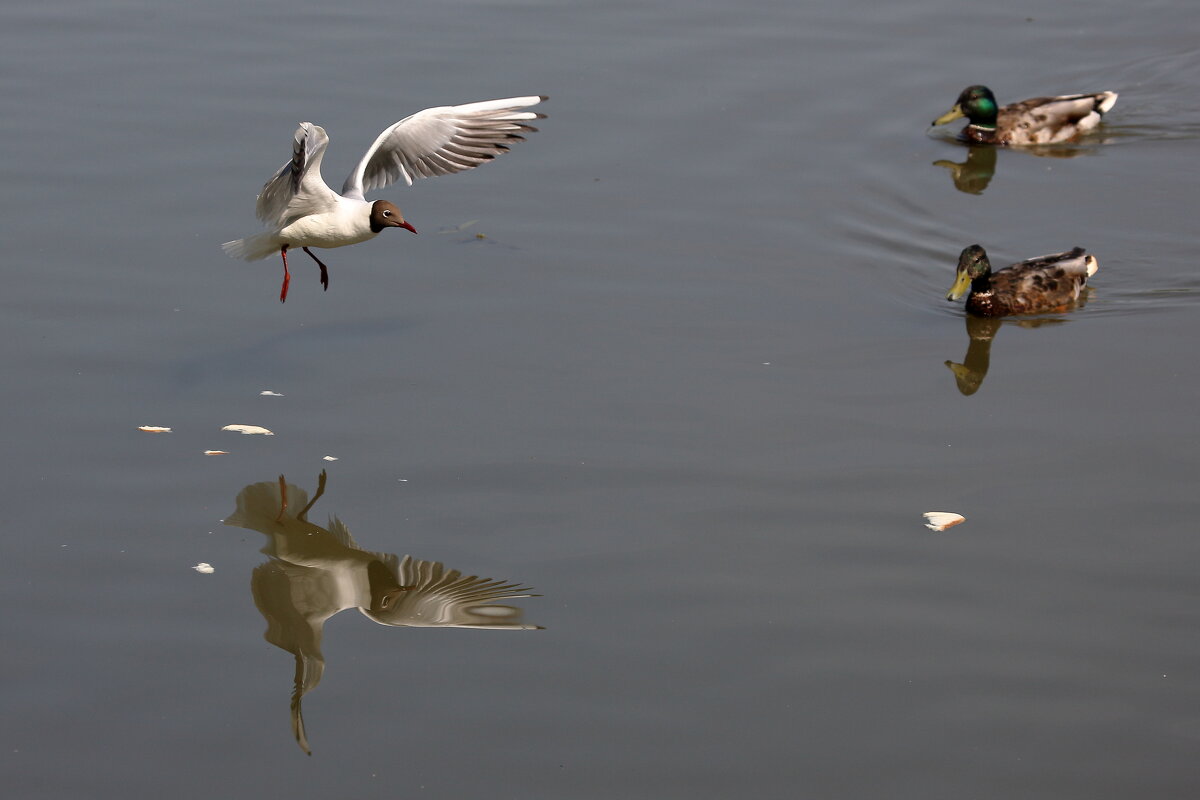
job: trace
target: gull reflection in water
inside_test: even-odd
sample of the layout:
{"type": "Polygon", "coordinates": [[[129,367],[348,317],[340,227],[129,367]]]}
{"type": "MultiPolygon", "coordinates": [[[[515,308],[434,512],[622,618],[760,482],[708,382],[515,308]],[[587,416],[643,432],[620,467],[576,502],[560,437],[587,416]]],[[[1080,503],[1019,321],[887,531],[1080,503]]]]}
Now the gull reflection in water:
{"type": "Polygon", "coordinates": [[[524,585],[462,574],[445,568],[442,563],[363,550],[355,542],[346,526],[336,516],[329,519],[327,529],[307,521],[307,514],[325,491],[327,476],[322,471],[315,494],[310,501],[305,491],[283,479],[247,485],[237,496],[237,510],[223,521],[227,525],[259,531],[269,538],[262,550],[270,558],[254,570],[251,585],[254,601],[268,624],[264,639],[295,657],[294,688],[291,701],[291,723],[296,742],[311,756],[301,710],[301,699],[321,681],[325,663],[321,648],[323,626],[328,619],[344,609],[357,608],[371,620],[387,626],[471,628],[501,630],[535,630],[541,627],[522,623],[523,610],[497,601],[536,596],[524,585]]]}

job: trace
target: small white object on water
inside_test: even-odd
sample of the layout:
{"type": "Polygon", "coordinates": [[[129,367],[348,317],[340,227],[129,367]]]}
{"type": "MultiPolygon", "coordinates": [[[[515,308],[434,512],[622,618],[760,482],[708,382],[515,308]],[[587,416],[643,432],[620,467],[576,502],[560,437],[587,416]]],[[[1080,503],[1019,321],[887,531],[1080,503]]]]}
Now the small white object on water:
{"type": "Polygon", "coordinates": [[[153,433],[168,433],[173,431],[170,427],[156,426],[139,426],[137,430],[153,433]]]}
{"type": "Polygon", "coordinates": [[[966,521],[964,516],[951,512],[925,512],[923,515],[926,520],[925,526],[932,530],[940,532],[966,521]]]}
{"type": "Polygon", "coordinates": [[[218,450],[205,450],[203,454],[207,456],[224,455],[228,454],[228,451],[218,450]]]}
{"type": "Polygon", "coordinates": [[[268,390],[264,390],[260,392],[260,396],[265,396],[280,397],[284,396],[283,394],[276,392],[268,390]]]}
{"type": "Polygon", "coordinates": [[[254,434],[269,435],[274,435],[273,432],[265,428],[258,426],[239,424],[225,425],[221,430],[237,432],[248,435],[254,434]]]}
{"type": "Polygon", "coordinates": [[[336,457],[329,455],[327,455],[323,457],[323,460],[328,461],[335,461],[340,460],[336,457]]]}
{"type": "Polygon", "coordinates": [[[206,562],[200,562],[192,568],[196,571],[203,574],[210,574],[215,571],[214,567],[210,564],[206,562]]]}

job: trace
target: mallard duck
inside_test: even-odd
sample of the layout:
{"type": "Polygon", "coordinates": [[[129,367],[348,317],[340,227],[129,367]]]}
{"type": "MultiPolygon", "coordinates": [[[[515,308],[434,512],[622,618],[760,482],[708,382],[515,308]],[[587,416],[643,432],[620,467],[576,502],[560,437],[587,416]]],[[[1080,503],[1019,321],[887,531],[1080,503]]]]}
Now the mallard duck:
{"type": "Polygon", "coordinates": [[[1066,142],[1096,128],[1104,114],[1114,106],[1119,95],[1114,92],[1033,98],[999,108],[991,90],[984,86],[974,85],[964,89],[951,109],[933,122],[934,127],[964,117],[969,118],[969,123],[960,135],[964,140],[981,143],[1011,145],[1036,145],[1066,142]]]}
{"type": "Polygon", "coordinates": [[[993,273],[986,253],[982,246],[976,244],[963,249],[958,263],[956,280],[946,296],[947,300],[957,300],[970,290],[966,305],[968,313],[984,317],[993,317],[1061,310],[1077,301],[1088,278],[1098,270],[1097,259],[1079,247],[1070,251],[1040,256],[1013,264],[993,273]]]}

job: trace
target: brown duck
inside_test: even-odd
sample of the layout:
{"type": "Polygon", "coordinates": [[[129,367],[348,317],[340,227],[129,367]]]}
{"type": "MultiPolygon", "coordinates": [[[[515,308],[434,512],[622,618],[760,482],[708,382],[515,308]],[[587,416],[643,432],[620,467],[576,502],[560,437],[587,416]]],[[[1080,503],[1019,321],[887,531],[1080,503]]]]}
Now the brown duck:
{"type": "Polygon", "coordinates": [[[958,263],[956,280],[946,296],[947,300],[957,300],[970,290],[966,305],[967,312],[982,317],[992,317],[1064,310],[1077,302],[1088,278],[1098,270],[1097,259],[1079,247],[1067,252],[1045,255],[1019,262],[993,272],[986,253],[981,245],[976,244],[963,249],[958,263]]]}

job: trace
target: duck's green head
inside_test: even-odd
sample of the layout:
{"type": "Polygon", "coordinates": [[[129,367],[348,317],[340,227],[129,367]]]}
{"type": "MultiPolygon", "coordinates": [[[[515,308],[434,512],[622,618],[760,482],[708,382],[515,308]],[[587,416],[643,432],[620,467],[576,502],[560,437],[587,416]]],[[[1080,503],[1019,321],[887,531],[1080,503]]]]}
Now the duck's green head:
{"type": "Polygon", "coordinates": [[[968,118],[971,124],[981,127],[995,128],[997,119],[998,109],[993,93],[986,86],[974,85],[963,90],[952,108],[933,122],[934,126],[945,124],[962,117],[968,118]]]}
{"type": "Polygon", "coordinates": [[[975,244],[964,249],[960,255],[955,281],[945,298],[952,301],[961,298],[971,286],[974,280],[990,274],[990,263],[986,253],[982,246],[975,244]]]}

